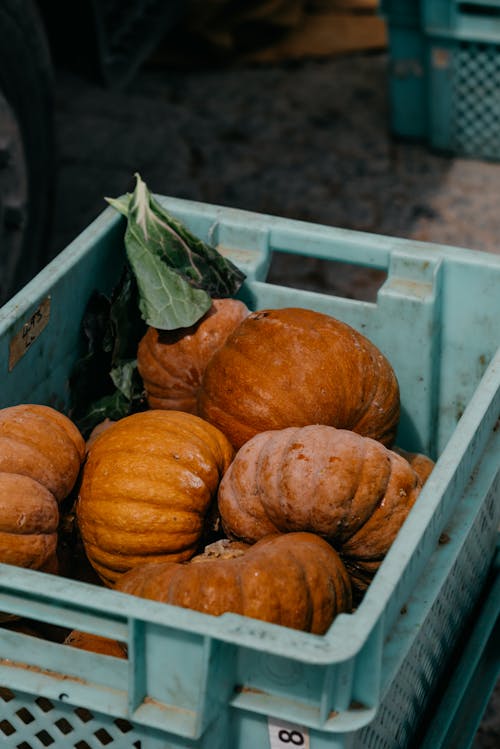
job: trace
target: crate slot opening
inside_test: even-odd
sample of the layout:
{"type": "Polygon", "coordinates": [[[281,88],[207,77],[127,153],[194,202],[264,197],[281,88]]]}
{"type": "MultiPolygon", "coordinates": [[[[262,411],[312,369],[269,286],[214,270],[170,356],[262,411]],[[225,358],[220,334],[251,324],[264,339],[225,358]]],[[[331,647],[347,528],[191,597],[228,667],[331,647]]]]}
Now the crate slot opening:
{"type": "Polygon", "coordinates": [[[370,302],[376,302],[379,289],[387,279],[387,271],[379,268],[362,266],[357,264],[311,257],[279,251],[273,251],[270,268],[267,278],[268,282],[302,290],[319,292],[334,296],[370,302]]]}

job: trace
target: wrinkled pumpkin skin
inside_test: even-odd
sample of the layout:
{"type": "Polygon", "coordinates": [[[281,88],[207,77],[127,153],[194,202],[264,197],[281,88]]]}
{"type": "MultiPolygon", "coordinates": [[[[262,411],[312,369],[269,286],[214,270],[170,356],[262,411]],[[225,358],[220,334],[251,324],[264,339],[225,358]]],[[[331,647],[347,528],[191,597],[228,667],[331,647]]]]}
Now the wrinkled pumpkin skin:
{"type": "Polygon", "coordinates": [[[194,326],[173,331],[160,331],[150,326],[138,345],[137,366],[145,387],[149,408],[180,410],[197,414],[197,395],[203,373],[209,360],[215,351],[221,347],[229,335],[250,312],[243,302],[228,298],[214,300],[208,312],[194,326]]]}
{"type": "Polygon", "coordinates": [[[149,561],[184,560],[194,555],[198,549],[204,528],[204,521],[223,474],[231,462],[234,452],[229,442],[221,432],[195,415],[177,411],[149,410],[126,417],[112,424],[96,438],[90,446],[83,470],[76,510],[78,525],[86,554],[91,564],[106,585],[113,586],[122,573],[135,566],[149,561]]]}
{"type": "Polygon", "coordinates": [[[387,552],[421,489],[422,481],[406,460],[377,441],[352,432],[322,425],[270,431],[258,434],[239,449],[219,488],[218,506],[224,531],[230,537],[248,543],[253,543],[269,534],[305,531],[316,533],[328,540],[339,552],[350,572],[360,570],[371,578],[387,552]]]}
{"type": "Polygon", "coordinates": [[[405,458],[421,479],[422,484],[425,484],[435,465],[434,461],[426,455],[421,453],[407,451],[399,447],[393,447],[392,449],[398,454],[405,458]]]}
{"type": "Polygon", "coordinates": [[[207,364],[198,398],[198,413],[223,431],[236,449],[259,432],[309,424],[323,424],[351,430],[378,440],[388,446],[393,443],[400,414],[400,403],[398,382],[390,363],[370,341],[351,327],[327,315],[299,308],[254,311],[241,323],[207,364]]]}
{"type": "Polygon", "coordinates": [[[85,452],[85,441],[74,423],[62,413],[48,406],[32,404],[24,404],[0,409],[0,471],[28,476],[47,488],[59,502],[68,496],[76,481],[85,452]]]}
{"type": "Polygon", "coordinates": [[[58,504],[51,492],[33,479],[25,476],[2,472],[0,476],[0,562],[33,569],[39,569],[48,565],[56,553],[58,537],[57,533],[59,518],[58,504]]]}
{"type": "Polygon", "coordinates": [[[82,435],[70,419],[52,407],[30,404],[25,404],[0,409],[0,562],[28,568],[57,573],[57,532],[59,520],[59,503],[69,495],[76,482],[84,456],[85,444],[82,435]]]}
{"type": "Polygon", "coordinates": [[[116,587],[123,592],[199,611],[216,616],[230,612],[317,634],[324,634],[338,613],[352,611],[352,595],[350,579],[339,557],[329,544],[314,534],[306,533],[290,533],[266,538],[233,557],[195,559],[185,564],[166,563],[150,564],[134,569],[122,577],[116,587]]]}

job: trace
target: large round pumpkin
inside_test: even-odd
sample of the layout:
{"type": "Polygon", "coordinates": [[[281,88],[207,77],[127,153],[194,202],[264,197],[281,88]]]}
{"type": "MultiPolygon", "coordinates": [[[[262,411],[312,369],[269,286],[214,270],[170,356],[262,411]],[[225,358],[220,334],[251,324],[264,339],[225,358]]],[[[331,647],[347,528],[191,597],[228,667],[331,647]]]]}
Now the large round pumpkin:
{"type": "Polygon", "coordinates": [[[135,569],[122,576],[115,588],[123,592],[215,615],[230,612],[322,635],[328,628],[337,614],[351,611],[352,600],[350,579],[339,557],[329,544],[316,535],[308,533],[294,533],[268,537],[243,551],[239,545],[236,556],[227,558],[207,555],[184,564],[172,563],[149,564],[135,569]]]}
{"type": "Polygon", "coordinates": [[[302,531],[314,532],[328,540],[340,553],[349,570],[363,587],[379,566],[419,494],[422,484],[418,475],[406,460],[377,441],[352,432],[323,425],[312,425],[306,427],[269,431],[258,434],[239,449],[219,488],[218,505],[224,531],[229,537],[252,543],[269,534],[302,531]]]}
{"type": "Polygon", "coordinates": [[[150,561],[190,559],[198,549],[204,528],[204,521],[221,479],[233,456],[233,450],[229,442],[218,429],[194,415],[178,411],[149,410],[126,417],[114,423],[101,433],[90,446],[83,472],[77,505],[77,521],[88,559],[105,584],[113,585],[121,574],[132,567],[150,561]]]}
{"type": "Polygon", "coordinates": [[[211,308],[196,324],[190,327],[172,331],[162,331],[150,326],[138,345],[137,366],[145,387],[148,404],[151,408],[182,410],[193,413],[197,413],[197,394],[205,368],[213,353],[221,347],[228,336],[250,312],[243,302],[229,298],[213,300],[211,308]]]}
{"type": "Polygon", "coordinates": [[[51,407],[33,404],[23,404],[0,409],[0,561],[14,565],[53,572],[57,572],[56,553],[58,536],[59,510],[58,504],[69,495],[75,484],[85,452],[85,442],[78,429],[68,417],[51,407]]]}
{"type": "Polygon", "coordinates": [[[399,418],[400,406],[398,382],[390,363],[374,344],[350,326],[330,316],[301,308],[262,310],[251,314],[241,323],[209,361],[204,374],[198,400],[199,414],[222,430],[236,448],[261,431],[319,423],[351,430],[378,440],[387,445],[393,444],[399,418]]]}

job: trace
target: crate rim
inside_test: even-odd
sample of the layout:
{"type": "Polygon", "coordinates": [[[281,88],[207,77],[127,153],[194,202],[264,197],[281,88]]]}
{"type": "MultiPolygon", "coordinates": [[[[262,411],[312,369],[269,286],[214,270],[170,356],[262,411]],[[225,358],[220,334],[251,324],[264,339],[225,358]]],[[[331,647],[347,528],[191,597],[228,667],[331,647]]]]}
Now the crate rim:
{"type": "MultiPolygon", "coordinates": [[[[324,664],[347,661],[355,655],[372,632],[376,618],[381,614],[394,586],[396,573],[388,574],[386,563],[368,590],[358,611],[364,611],[364,619],[354,614],[339,614],[326,636],[318,636],[232,614],[216,617],[151,601],[141,601],[141,611],[137,614],[137,598],[86,583],[44,574],[47,581],[47,591],[63,605],[76,605],[81,597],[89,607],[88,592],[92,592],[93,609],[111,619],[125,617],[156,622],[169,626],[175,626],[223,641],[237,642],[246,647],[255,647],[296,660],[324,664]]],[[[271,233],[276,222],[301,232],[305,229],[317,236],[335,237],[340,241],[368,243],[375,253],[386,259],[395,248],[423,259],[432,256],[473,264],[500,267],[500,256],[474,250],[340,228],[234,208],[165,196],[157,196],[163,204],[168,203],[171,209],[190,207],[209,216],[215,215],[215,223],[222,218],[246,224],[258,220],[260,224],[264,221],[271,233]]],[[[437,462],[436,467],[420,496],[426,501],[417,502],[386,557],[389,561],[398,553],[407,563],[413,551],[411,536],[416,522],[428,524],[442,495],[435,488],[447,484],[448,455],[458,446],[463,452],[479,422],[484,416],[484,395],[475,391],[460,421],[460,430],[455,429],[437,462]],[[477,397],[483,402],[483,409],[477,412],[477,397]]],[[[125,220],[108,206],[72,243],[56,257],[0,311],[0,334],[9,330],[23,312],[34,307],[33,291],[39,299],[49,294],[52,286],[87,250],[89,243],[125,220]]],[[[29,594],[41,573],[0,564],[0,586],[2,590],[20,590],[29,594]]],[[[481,379],[500,397],[500,352],[499,350],[481,379]]]]}
{"type": "MultiPolygon", "coordinates": [[[[442,259],[500,268],[500,254],[442,243],[432,242],[335,226],[301,219],[283,218],[276,214],[269,214],[212,203],[208,203],[155,193],[154,197],[163,205],[167,205],[172,209],[189,207],[201,214],[213,216],[215,226],[219,223],[222,216],[239,224],[266,222],[270,233],[276,224],[300,231],[308,230],[314,237],[323,238],[327,235],[351,246],[362,243],[369,246],[377,257],[372,263],[373,268],[387,269],[390,251],[397,250],[416,255],[425,262],[425,255],[442,259]]],[[[8,331],[20,315],[32,308],[49,293],[52,285],[66,273],[80,256],[84,256],[91,240],[98,237],[103,230],[114,228],[126,220],[108,205],[32,279],[0,308],[0,335],[8,331]]],[[[291,250],[288,254],[302,254],[291,250]]]]}

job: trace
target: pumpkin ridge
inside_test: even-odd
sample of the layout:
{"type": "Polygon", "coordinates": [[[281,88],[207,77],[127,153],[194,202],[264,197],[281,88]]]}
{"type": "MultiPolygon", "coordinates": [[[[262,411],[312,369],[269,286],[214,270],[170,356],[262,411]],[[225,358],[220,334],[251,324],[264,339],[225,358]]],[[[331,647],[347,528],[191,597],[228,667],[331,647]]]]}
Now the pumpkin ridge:
{"type": "Polygon", "coordinates": [[[386,437],[395,430],[399,417],[399,387],[396,379],[391,370],[387,371],[384,365],[386,360],[384,356],[370,345],[370,367],[377,375],[368,382],[366,377],[363,381],[366,385],[372,384],[368,394],[364,399],[364,406],[360,412],[357,420],[351,429],[371,438],[374,431],[377,435],[377,440],[385,444],[386,437]],[[380,431],[380,426],[381,413],[384,417],[382,421],[384,429],[380,431]],[[392,408],[388,411],[388,404],[392,404],[392,408]],[[368,431],[364,430],[365,424],[369,427],[368,431]],[[386,376],[385,380],[381,375],[383,371],[386,376]],[[388,393],[393,395],[388,398],[388,393]]]}
{"type": "Polygon", "coordinates": [[[309,608],[311,614],[308,626],[308,631],[315,632],[322,628],[319,624],[323,618],[332,619],[331,604],[331,595],[321,601],[321,606],[317,605],[316,594],[325,582],[327,591],[333,591],[334,599],[347,601],[347,606],[350,611],[352,605],[350,581],[339,555],[327,541],[315,535],[315,543],[298,544],[291,550],[304,574],[304,584],[308,592],[310,601],[309,608]],[[318,581],[317,561],[322,565],[321,577],[318,581]],[[315,563],[311,565],[311,558],[315,558],[315,563]],[[331,568],[335,563],[335,570],[331,568]]]}
{"type": "MultiPolygon", "coordinates": [[[[40,450],[36,440],[23,439],[22,435],[8,435],[0,433],[0,471],[6,472],[33,478],[48,489],[55,497],[57,493],[57,479],[61,477],[58,468],[47,454],[40,450]],[[15,465],[15,471],[10,470],[12,460],[22,462],[15,465]],[[11,447],[11,453],[8,457],[4,451],[6,445],[11,447]],[[36,477],[33,471],[33,466],[37,466],[36,477]],[[21,471],[21,467],[24,462],[24,471],[21,471]]],[[[62,499],[62,496],[55,498],[62,499]]]]}
{"type": "MultiPolygon", "coordinates": [[[[366,512],[364,519],[360,517],[360,522],[349,530],[347,528],[346,517],[352,518],[353,514],[353,507],[359,504],[359,498],[365,491],[366,481],[373,469],[368,460],[373,453],[374,448],[381,458],[386,450],[381,444],[372,445],[370,442],[364,441],[359,446],[361,452],[360,459],[356,462],[357,472],[357,479],[354,494],[347,500],[349,507],[335,536],[336,543],[343,545],[348,542],[357,532],[361,530],[370,519],[372,515],[380,505],[384,498],[391,475],[390,464],[390,459],[388,455],[389,471],[384,476],[382,482],[377,481],[377,495],[370,507],[369,511],[366,512]]],[[[366,501],[362,503],[366,506],[366,501]]]]}
{"type": "MultiPolygon", "coordinates": [[[[116,579],[121,574],[137,566],[145,564],[161,564],[165,563],[165,555],[152,552],[147,553],[125,555],[103,550],[101,546],[89,542],[88,547],[92,554],[92,565],[100,575],[99,569],[102,570],[107,577],[116,573],[116,579]]],[[[196,553],[190,548],[178,550],[178,552],[169,555],[169,563],[180,563],[188,560],[196,553]]]]}
{"type": "Polygon", "coordinates": [[[111,459],[116,466],[120,466],[123,479],[136,478],[139,483],[139,476],[159,475],[163,481],[163,476],[172,466],[183,471],[178,472],[179,483],[186,483],[189,474],[196,479],[196,483],[203,482],[208,489],[213,490],[214,483],[218,483],[225,467],[227,460],[221,451],[208,447],[204,449],[200,441],[192,451],[177,453],[174,448],[164,443],[153,447],[149,444],[144,451],[142,437],[132,441],[127,441],[127,450],[122,443],[117,440],[112,447],[101,444],[98,458],[94,458],[91,452],[87,463],[97,472],[101,471],[100,465],[106,465],[111,459]],[[140,463],[136,462],[130,467],[127,454],[131,450],[142,451],[142,458],[140,463]],[[160,462],[162,467],[162,475],[157,467],[160,462]],[[193,464],[198,470],[197,474],[193,469],[193,464]]]}
{"type": "Polygon", "coordinates": [[[49,420],[53,427],[66,437],[65,441],[74,446],[76,457],[81,464],[85,456],[85,440],[76,426],[70,418],[65,416],[55,409],[48,407],[39,406],[38,408],[43,409],[40,412],[45,419],[49,420]]]}
{"type": "MultiPolygon", "coordinates": [[[[252,471],[250,477],[246,475],[245,470],[247,463],[241,460],[241,456],[245,456],[250,446],[243,445],[240,449],[240,460],[236,464],[232,463],[222,479],[218,490],[217,499],[218,506],[223,528],[228,534],[228,528],[224,517],[231,516],[229,537],[253,543],[256,539],[254,534],[244,534],[239,536],[237,523],[244,516],[244,522],[247,526],[249,517],[257,527],[266,534],[270,532],[276,533],[280,531],[270,519],[263,501],[263,493],[258,484],[258,471],[252,471]],[[245,491],[245,485],[247,480],[253,481],[252,485],[245,491]],[[271,528],[267,527],[262,528],[262,524],[267,521],[271,528]]],[[[253,438],[253,446],[258,443],[265,443],[268,439],[268,433],[260,433],[253,438]]]]}
{"type": "MultiPolygon", "coordinates": [[[[177,371],[174,363],[165,355],[161,357],[158,347],[153,347],[153,344],[148,344],[148,351],[155,364],[155,371],[159,374],[163,372],[168,375],[169,387],[174,383],[179,386],[179,392],[191,392],[192,386],[201,381],[200,374],[197,370],[194,371],[195,377],[193,374],[193,369],[189,369],[183,368],[183,372],[189,375],[184,377],[177,371]]],[[[161,378],[156,378],[153,374],[148,374],[147,377],[143,375],[149,384],[155,384],[159,387],[165,387],[164,383],[161,378]]],[[[189,361],[189,357],[183,357],[186,361],[186,365],[189,361]]],[[[169,346],[169,343],[164,343],[165,348],[169,346]]],[[[143,364],[143,369],[148,367],[143,364]]],[[[166,354],[167,350],[162,353],[166,354]]],[[[199,363],[195,362],[195,366],[199,363]]]]}
{"type": "Polygon", "coordinates": [[[343,546],[343,552],[346,557],[355,556],[357,562],[364,562],[363,554],[367,555],[367,561],[375,560],[384,558],[402,523],[418,497],[422,486],[420,478],[404,458],[388,450],[390,465],[390,470],[386,491],[372,513],[363,524],[343,546]],[[398,492],[392,491],[394,484],[398,484],[398,468],[402,470],[408,482],[412,482],[408,493],[401,486],[398,492]],[[384,528],[384,544],[380,542],[380,525],[384,528]],[[369,551],[362,552],[359,547],[365,545],[369,551]],[[379,551],[374,551],[378,544],[379,551]]]}
{"type": "MultiPolygon", "coordinates": [[[[258,450],[256,468],[256,484],[259,494],[259,499],[263,510],[270,524],[276,528],[278,532],[283,532],[287,530],[286,525],[278,524],[273,516],[273,509],[276,515],[273,505],[276,500],[276,491],[269,492],[269,484],[268,475],[263,475],[263,467],[264,461],[269,461],[271,451],[276,438],[280,433],[273,430],[266,433],[266,440],[263,446],[258,450]]],[[[281,483],[281,471],[270,471],[271,478],[281,483]]],[[[280,493],[278,489],[278,505],[280,502],[280,493]]],[[[281,467],[281,463],[277,464],[281,467]]],[[[294,435],[296,430],[293,430],[294,435]]]]}
{"type": "Polygon", "coordinates": [[[0,546],[2,558],[2,562],[31,569],[40,569],[50,558],[56,551],[58,537],[56,531],[52,533],[44,533],[43,531],[27,534],[16,534],[3,531],[0,531],[0,546]]]}
{"type": "MultiPolygon", "coordinates": [[[[30,411],[25,414],[21,413],[12,415],[0,413],[0,439],[4,437],[32,446],[37,452],[41,452],[53,466],[51,454],[45,451],[45,443],[36,437],[38,432],[35,426],[39,427],[42,434],[46,434],[48,421],[62,444],[73,452],[73,457],[80,465],[84,455],[84,447],[80,450],[75,440],[52,414],[52,408],[46,411],[32,410],[34,407],[30,405],[30,411]],[[30,432],[26,432],[24,428],[28,419],[30,424],[30,432]]],[[[5,413],[16,406],[3,409],[5,413]]]]}
{"type": "Polygon", "coordinates": [[[307,619],[303,628],[310,632],[313,621],[313,597],[309,582],[309,578],[306,572],[305,565],[300,562],[294,549],[290,555],[293,557],[294,563],[297,567],[300,573],[303,583],[307,598],[307,619]]]}
{"type": "MultiPolygon", "coordinates": [[[[277,430],[268,442],[268,448],[266,458],[276,464],[277,468],[274,472],[269,470],[267,475],[272,477],[272,482],[266,481],[266,496],[271,500],[269,504],[278,516],[279,528],[281,532],[288,532],[298,530],[294,526],[290,526],[289,514],[287,510],[294,501],[294,490],[289,485],[289,478],[286,474],[286,467],[283,460],[296,440],[299,427],[291,427],[283,431],[277,430]],[[274,451],[270,454],[273,443],[278,445],[279,449],[278,456],[274,451]],[[287,440],[283,439],[283,435],[287,435],[287,440]],[[284,522],[279,522],[282,517],[284,522]],[[277,483],[274,483],[276,477],[277,483]]],[[[257,463],[257,469],[261,474],[262,468],[260,452],[257,463]]],[[[276,518],[270,517],[272,523],[276,526],[276,518]]],[[[267,508],[268,502],[263,505],[267,508]]]]}
{"type": "Polygon", "coordinates": [[[129,536],[138,543],[142,537],[147,536],[149,540],[149,546],[159,542],[164,545],[170,537],[176,538],[177,534],[182,533],[184,537],[190,534],[195,534],[201,530],[203,525],[203,518],[200,514],[196,514],[189,511],[182,512],[174,511],[175,515],[169,514],[169,530],[164,529],[161,515],[165,513],[149,513],[145,519],[137,512],[135,518],[129,520],[126,527],[124,523],[115,522],[115,517],[107,522],[105,511],[94,513],[92,523],[81,523],[89,537],[101,531],[106,537],[106,541],[102,545],[110,549],[113,537],[117,534],[124,538],[129,536]],[[156,527],[151,527],[154,522],[156,527]]]}
{"type": "MultiPolygon", "coordinates": [[[[167,464],[162,471],[153,476],[147,470],[147,466],[141,471],[138,466],[131,474],[123,474],[113,479],[111,488],[106,480],[107,476],[104,469],[90,465],[93,470],[89,486],[89,479],[85,481],[84,494],[86,495],[88,485],[92,493],[92,499],[84,498],[86,503],[90,502],[109,503],[112,507],[121,498],[126,499],[131,503],[143,503],[150,502],[160,508],[164,505],[174,503],[174,509],[203,513],[212,500],[212,494],[214,487],[208,477],[204,478],[191,470],[185,469],[172,477],[169,473],[174,466],[176,471],[178,467],[177,461],[167,464]],[[184,489],[189,489],[194,495],[186,497],[183,493],[184,489]],[[144,479],[148,480],[147,490],[143,485],[144,479]],[[203,499],[203,508],[199,505],[203,499]]],[[[217,477],[212,477],[215,483],[217,477]]]]}

